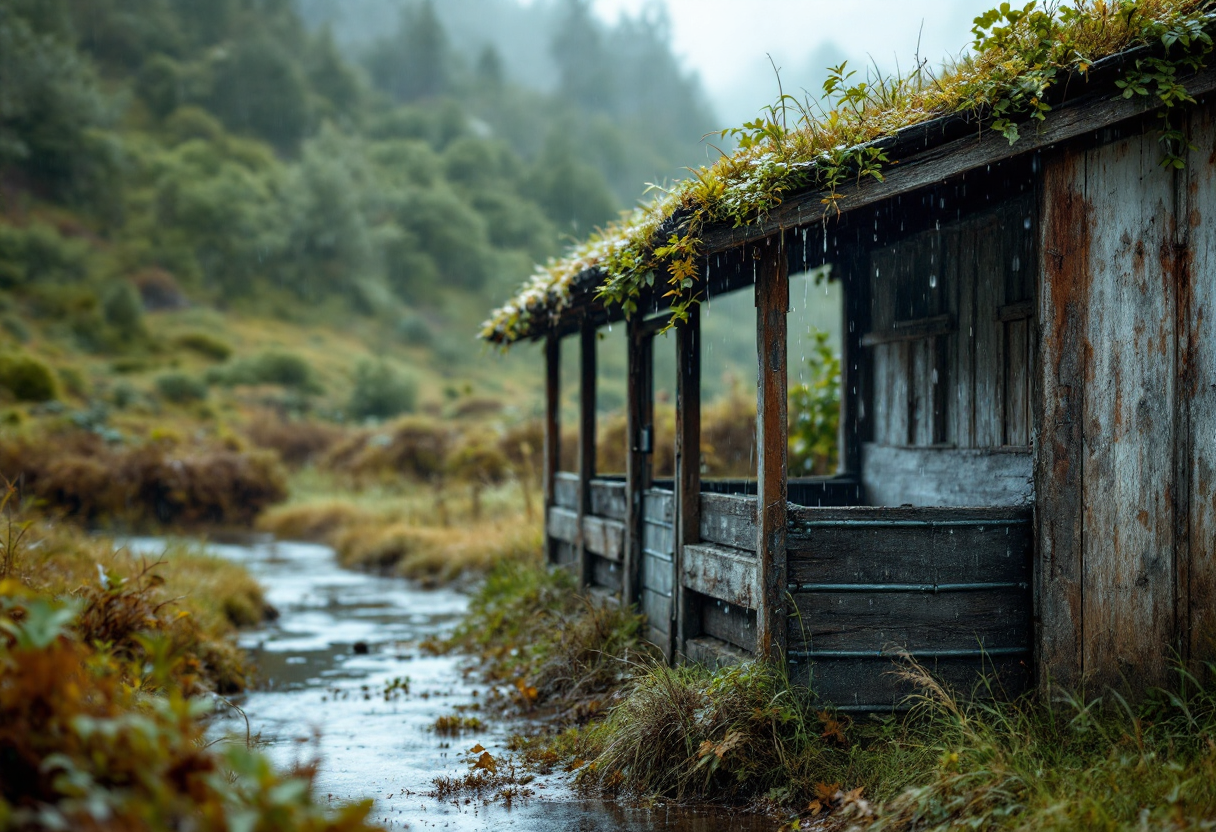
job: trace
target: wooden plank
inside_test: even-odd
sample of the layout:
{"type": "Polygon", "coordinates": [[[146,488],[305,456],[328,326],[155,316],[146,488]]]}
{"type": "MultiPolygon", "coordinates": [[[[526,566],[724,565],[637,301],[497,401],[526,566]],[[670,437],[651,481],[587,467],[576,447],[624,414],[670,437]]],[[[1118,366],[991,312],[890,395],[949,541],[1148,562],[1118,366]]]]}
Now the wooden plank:
{"type": "Polygon", "coordinates": [[[578,492],[579,486],[579,478],[577,473],[563,472],[557,472],[554,476],[554,492],[553,505],[577,511],[579,504],[578,492]]]}
{"type": "Polygon", "coordinates": [[[850,584],[869,585],[928,585],[983,583],[1031,583],[1032,531],[1028,520],[1016,525],[995,524],[989,525],[898,527],[849,525],[792,530],[789,539],[789,586],[850,584]]]}
{"type": "MultiPolygon", "coordinates": [[[[841,187],[838,205],[846,213],[937,184],[959,174],[1094,133],[1104,127],[1136,119],[1158,108],[1155,99],[1136,96],[1128,100],[1108,93],[1074,101],[1053,110],[1044,121],[1026,127],[1019,142],[1011,146],[1004,137],[991,130],[984,130],[901,159],[894,157],[884,170],[884,181],[870,180],[841,187]]],[[[782,205],[767,214],[760,221],[738,228],[726,223],[708,227],[702,237],[703,251],[710,254],[754,243],[786,230],[823,222],[823,192],[805,192],[787,196],[782,205]]],[[[1207,69],[1182,81],[1192,95],[1200,96],[1216,90],[1216,70],[1207,69]]]]}
{"type": "Polygon", "coordinates": [[[626,529],[627,533],[622,598],[627,603],[636,603],[639,599],[643,550],[643,494],[651,483],[650,455],[643,446],[642,440],[644,432],[653,437],[653,367],[652,336],[646,333],[641,315],[635,315],[627,325],[626,434],[629,442],[624,499],[626,529]]]}
{"type": "Polygon", "coordinates": [[[1092,206],[1089,263],[1086,387],[1083,406],[1085,448],[1082,505],[1084,513],[1083,560],[1084,669],[1096,686],[1129,687],[1134,694],[1170,683],[1169,656],[1174,646],[1174,524],[1173,479],[1176,296],[1170,216],[1174,206],[1173,175],[1160,169],[1157,137],[1148,133],[1088,151],[1086,197],[1092,206]]]}
{"type": "Polygon", "coordinates": [[[553,564],[573,571],[578,565],[578,550],[576,545],[567,542],[553,537],[552,543],[554,559],[553,564]]]}
{"type": "Polygon", "coordinates": [[[731,605],[723,601],[707,599],[701,605],[701,630],[704,634],[726,642],[749,653],[754,653],[756,634],[756,611],[731,605]]]}
{"type": "Polygon", "coordinates": [[[1216,331],[1216,233],[1216,166],[1209,161],[1216,156],[1216,110],[1210,102],[1192,114],[1191,141],[1197,149],[1190,154],[1185,183],[1189,222],[1181,225],[1189,234],[1186,250],[1190,259],[1179,257],[1180,315],[1180,414],[1184,419],[1185,441],[1179,441],[1182,473],[1180,484],[1186,483],[1185,542],[1185,558],[1179,565],[1180,627],[1185,637],[1181,644],[1191,669],[1199,672],[1203,662],[1216,661],[1216,331]]]}
{"type": "Polygon", "coordinates": [[[590,513],[602,517],[622,521],[626,519],[627,506],[626,483],[621,481],[595,480],[591,482],[590,491],[591,496],[590,507],[590,513]]]}
{"type": "Polygon", "coordinates": [[[757,435],[758,483],[756,544],[760,594],[757,605],[758,623],[756,650],[758,656],[776,660],[784,655],[785,628],[788,417],[787,318],[789,306],[788,258],[779,237],[762,248],[756,283],[758,379],[757,400],[757,435]]]}
{"type": "Polygon", "coordinates": [[[1040,630],[1037,677],[1044,687],[1053,683],[1075,691],[1082,681],[1082,591],[1083,403],[1085,391],[1085,322],[1090,271],[1089,259],[1090,207],[1085,196],[1086,161],[1083,155],[1071,153],[1045,158],[1042,184],[1039,305],[1042,409],[1036,416],[1037,448],[1035,474],[1040,630]]]}
{"type": "Polygon", "coordinates": [[[951,371],[948,381],[949,401],[947,408],[948,424],[945,440],[959,448],[974,448],[974,298],[976,275],[976,246],[975,221],[950,225],[943,241],[944,275],[948,287],[947,306],[957,322],[956,334],[947,340],[947,358],[951,371]]]}
{"type": "Polygon", "coordinates": [[[578,513],[559,507],[553,507],[550,511],[547,528],[549,536],[556,540],[577,546],[579,542],[579,527],[580,521],[578,513]]]}
{"type": "Polygon", "coordinates": [[[606,559],[623,564],[626,529],[624,522],[592,516],[584,516],[582,522],[583,542],[587,551],[606,559]]]}
{"type": "Polygon", "coordinates": [[[795,615],[790,616],[788,636],[791,650],[804,649],[809,643],[814,651],[880,651],[895,646],[913,650],[949,650],[1029,648],[1032,642],[1031,596],[1029,586],[1024,589],[1006,589],[980,592],[914,593],[815,592],[794,594],[795,615]]]}
{"type": "MultiPolygon", "coordinates": [[[[543,485],[546,529],[549,524],[549,511],[557,502],[556,479],[560,466],[560,446],[561,442],[560,421],[560,339],[554,333],[546,338],[545,355],[546,366],[545,385],[544,453],[543,485]]],[[[547,535],[544,543],[546,563],[556,563],[556,557],[547,535]]]]}
{"type": "Polygon", "coordinates": [[[995,448],[1003,445],[1004,390],[1003,325],[997,320],[997,311],[1005,302],[1005,267],[1009,256],[997,216],[988,216],[983,226],[977,230],[977,263],[974,318],[975,428],[975,445],[980,448],[995,448]]]}
{"type": "Polygon", "coordinates": [[[944,314],[913,320],[894,320],[891,330],[871,332],[863,336],[861,342],[862,346],[871,346],[902,341],[916,341],[934,337],[948,335],[958,331],[953,315],[944,314]]]}
{"type": "Polygon", "coordinates": [[[733,645],[711,636],[701,636],[690,640],[686,646],[686,654],[690,661],[715,669],[736,666],[749,661],[753,658],[752,654],[733,645]]]}
{"type": "Polygon", "coordinates": [[[759,600],[758,563],[754,555],[726,547],[703,543],[696,545],[685,545],[681,568],[681,578],[683,586],[705,596],[727,602],[735,606],[750,609],[757,609],[759,600]]]}
{"type": "Polygon", "coordinates": [[[699,541],[700,511],[701,443],[701,343],[700,306],[693,306],[687,320],[676,327],[677,371],[675,482],[675,558],[673,564],[676,598],[676,619],[674,652],[683,653],[686,640],[696,634],[697,617],[680,580],[685,546],[699,541]]]}
{"type": "MultiPolygon", "coordinates": [[[[597,333],[593,324],[585,320],[580,331],[580,376],[578,453],[579,459],[578,505],[580,530],[582,526],[582,519],[591,512],[591,482],[595,476],[596,454],[597,333]]],[[[580,586],[587,587],[592,579],[590,558],[585,546],[579,541],[581,567],[580,586]]]]}
{"type": "Polygon", "coordinates": [[[1030,327],[1027,319],[1009,321],[1004,323],[1006,349],[1005,353],[1004,432],[1004,446],[1030,447],[1030,361],[1030,327]]]}
{"type": "Polygon", "coordinates": [[[742,550],[753,551],[757,541],[756,502],[755,497],[701,493],[700,498],[700,539],[742,550]]]}
{"type": "Polygon", "coordinates": [[[641,558],[641,584],[643,588],[670,598],[673,594],[672,557],[663,558],[647,553],[641,558]]]}
{"type": "Polygon", "coordinates": [[[643,551],[647,554],[656,554],[664,556],[669,563],[674,561],[674,531],[670,526],[654,524],[646,521],[643,528],[643,551]]]}
{"type": "MultiPolygon", "coordinates": [[[[810,661],[800,658],[791,661],[791,677],[797,683],[809,685],[821,700],[845,711],[875,711],[906,710],[915,704],[914,695],[924,692],[898,673],[907,665],[893,656],[876,656],[872,658],[810,661]]],[[[1028,687],[1031,676],[1028,657],[998,656],[983,660],[968,657],[918,658],[919,662],[934,678],[963,699],[976,695],[985,699],[990,686],[980,684],[984,676],[989,677],[991,689],[1007,698],[1015,697],[1028,687]]]]}
{"type": "Polygon", "coordinates": [[[674,494],[670,491],[655,489],[649,489],[644,492],[644,519],[649,522],[672,524],[674,520],[674,494]]]}
{"type": "Polygon", "coordinates": [[[596,556],[592,556],[591,561],[592,586],[618,597],[622,587],[622,564],[618,561],[596,556]]]}
{"type": "Polygon", "coordinates": [[[893,448],[866,442],[862,454],[862,478],[868,503],[877,506],[898,506],[907,504],[923,506],[991,506],[1028,504],[1034,499],[1033,460],[1029,450],[1019,452],[987,449],[913,448],[893,448]]]}
{"type": "Polygon", "coordinates": [[[669,635],[670,630],[669,626],[671,617],[670,611],[672,600],[670,596],[644,588],[640,597],[641,610],[648,620],[648,626],[669,635]]]}

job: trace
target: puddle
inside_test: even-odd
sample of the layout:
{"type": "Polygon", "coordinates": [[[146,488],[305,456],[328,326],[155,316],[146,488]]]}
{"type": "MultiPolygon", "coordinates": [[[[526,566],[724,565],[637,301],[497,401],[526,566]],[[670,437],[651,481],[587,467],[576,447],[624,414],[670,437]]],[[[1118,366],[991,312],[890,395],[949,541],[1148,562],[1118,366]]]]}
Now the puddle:
{"type": "MultiPolygon", "coordinates": [[[[457,800],[445,802],[427,796],[435,777],[467,772],[463,752],[478,742],[495,754],[505,753],[506,728],[490,719],[486,728],[455,738],[439,737],[429,729],[437,717],[478,705],[478,688],[462,675],[459,658],[422,655],[414,645],[421,639],[450,632],[467,608],[467,597],[452,590],[423,590],[405,580],[355,572],[339,567],[330,547],[309,544],[266,542],[247,545],[208,545],[216,554],[245,564],[267,589],[267,598],[282,614],[274,623],[242,634],[241,643],[253,656],[259,669],[259,688],[237,699],[269,755],[282,766],[320,756],[318,790],[336,801],[370,797],[377,800],[373,818],[393,830],[415,829],[474,830],[512,828],[542,832],[641,832],[645,830],[771,832],[775,824],[762,818],[672,807],[645,809],[582,799],[566,787],[562,776],[542,778],[531,785],[536,794],[509,807],[457,800]],[[399,685],[408,678],[408,694],[399,685]]],[[[131,549],[159,556],[165,543],[152,537],[127,540],[131,549]]],[[[244,734],[245,722],[235,715],[215,724],[214,732],[244,734]]]]}

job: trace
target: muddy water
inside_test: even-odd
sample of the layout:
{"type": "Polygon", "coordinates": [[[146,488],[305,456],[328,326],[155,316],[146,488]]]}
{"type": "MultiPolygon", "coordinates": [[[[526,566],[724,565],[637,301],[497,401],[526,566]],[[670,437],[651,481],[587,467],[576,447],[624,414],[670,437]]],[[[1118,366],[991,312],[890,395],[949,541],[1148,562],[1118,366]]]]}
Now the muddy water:
{"type": "MultiPolygon", "coordinates": [[[[467,607],[467,597],[451,590],[423,590],[403,580],[354,572],[338,567],[331,548],[277,541],[244,545],[210,545],[215,554],[244,563],[267,588],[269,601],[282,613],[276,622],[242,636],[242,645],[255,656],[261,683],[237,702],[268,753],[281,764],[320,758],[319,790],[334,801],[371,797],[377,801],[373,817],[391,829],[497,830],[507,828],[548,832],[648,831],[697,832],[772,830],[775,824],[753,816],[721,814],[678,807],[643,808],[582,799],[569,789],[565,774],[540,779],[529,785],[535,795],[506,806],[462,799],[443,801],[429,796],[435,777],[467,773],[464,752],[478,742],[497,755],[504,754],[508,728],[487,719],[487,727],[453,739],[438,736],[430,729],[437,717],[458,712],[476,716],[479,690],[461,671],[459,658],[428,656],[417,649],[418,640],[451,631],[467,607]],[[407,693],[398,680],[409,680],[407,693]]],[[[215,732],[245,735],[245,721],[233,713],[215,726],[215,732]]],[[[128,541],[131,548],[159,555],[164,543],[153,538],[128,541]]]]}

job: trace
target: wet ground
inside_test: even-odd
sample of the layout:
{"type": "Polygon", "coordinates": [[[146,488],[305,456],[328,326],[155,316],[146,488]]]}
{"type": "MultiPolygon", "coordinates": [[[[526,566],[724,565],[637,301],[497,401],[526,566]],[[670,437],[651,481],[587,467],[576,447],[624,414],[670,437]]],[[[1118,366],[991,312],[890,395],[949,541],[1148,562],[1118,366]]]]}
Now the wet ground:
{"type": "MultiPolygon", "coordinates": [[[[467,597],[451,590],[424,590],[404,580],[353,572],[337,566],[332,550],[323,546],[270,541],[248,545],[210,545],[217,554],[244,563],[267,588],[269,601],[282,613],[277,621],[242,636],[242,644],[257,659],[260,687],[237,701],[266,750],[280,764],[320,758],[319,791],[336,801],[372,797],[377,801],[373,817],[391,829],[497,830],[506,828],[547,832],[650,832],[772,831],[773,822],[747,815],[727,815],[677,807],[642,808],[582,799],[568,787],[566,774],[542,778],[528,785],[536,794],[507,806],[462,798],[443,801],[429,796],[435,777],[468,772],[464,751],[479,743],[496,756],[505,755],[508,727],[487,718],[486,727],[452,739],[439,736],[430,729],[438,717],[458,713],[477,717],[480,691],[461,671],[460,658],[420,653],[417,641],[450,631],[466,609],[467,597]]],[[[245,736],[245,721],[233,713],[213,730],[245,736]]],[[[152,538],[129,541],[132,548],[158,555],[164,544],[152,538]]]]}

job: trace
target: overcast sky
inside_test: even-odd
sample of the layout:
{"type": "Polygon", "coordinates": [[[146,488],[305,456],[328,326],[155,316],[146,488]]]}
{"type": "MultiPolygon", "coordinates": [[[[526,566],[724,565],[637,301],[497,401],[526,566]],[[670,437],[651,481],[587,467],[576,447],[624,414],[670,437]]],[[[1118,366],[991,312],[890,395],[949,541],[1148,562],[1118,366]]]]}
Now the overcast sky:
{"type": "Polygon", "coordinates": [[[921,55],[936,65],[948,54],[958,54],[970,43],[972,18],[998,4],[992,0],[786,0],[593,0],[599,14],[612,21],[623,11],[634,13],[655,2],[666,6],[673,25],[674,48],[690,68],[697,70],[724,125],[736,125],[750,118],[776,98],[776,83],[765,53],[771,53],[780,68],[787,90],[818,84],[822,67],[848,57],[852,66],[868,62],[871,56],[885,70],[913,65],[919,34],[921,55]]]}

